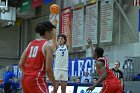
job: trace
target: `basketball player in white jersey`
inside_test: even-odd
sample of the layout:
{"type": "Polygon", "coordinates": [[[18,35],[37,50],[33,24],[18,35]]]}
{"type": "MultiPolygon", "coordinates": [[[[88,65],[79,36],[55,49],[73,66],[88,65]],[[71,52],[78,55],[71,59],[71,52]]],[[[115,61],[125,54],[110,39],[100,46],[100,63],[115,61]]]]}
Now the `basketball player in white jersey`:
{"type": "Polygon", "coordinates": [[[66,35],[62,34],[58,35],[57,40],[55,37],[53,38],[54,48],[55,55],[54,66],[54,74],[57,85],[58,85],[57,88],[58,89],[60,83],[61,87],[61,93],[66,93],[66,89],[68,78],[68,49],[70,46],[70,28],[68,23],[67,25],[67,30],[68,34],[66,38],[66,35]]]}

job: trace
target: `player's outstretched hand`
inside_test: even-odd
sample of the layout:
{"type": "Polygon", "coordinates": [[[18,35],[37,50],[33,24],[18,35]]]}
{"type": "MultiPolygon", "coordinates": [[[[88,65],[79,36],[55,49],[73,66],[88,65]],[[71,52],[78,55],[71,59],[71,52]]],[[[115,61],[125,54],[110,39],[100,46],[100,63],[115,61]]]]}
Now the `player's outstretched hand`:
{"type": "Polygon", "coordinates": [[[86,93],[91,93],[94,89],[95,87],[94,86],[90,86],[86,91],[86,93]]]}
{"type": "Polygon", "coordinates": [[[87,41],[89,45],[92,45],[92,41],[89,37],[87,40],[87,41]]]}

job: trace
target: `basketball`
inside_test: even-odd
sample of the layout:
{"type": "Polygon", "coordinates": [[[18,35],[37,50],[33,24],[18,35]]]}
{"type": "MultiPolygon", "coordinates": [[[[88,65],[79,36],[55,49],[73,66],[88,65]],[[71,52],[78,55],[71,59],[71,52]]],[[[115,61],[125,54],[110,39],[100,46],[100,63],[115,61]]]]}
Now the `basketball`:
{"type": "Polygon", "coordinates": [[[52,4],[50,7],[50,13],[53,14],[58,14],[60,10],[60,7],[56,4],[52,4]]]}

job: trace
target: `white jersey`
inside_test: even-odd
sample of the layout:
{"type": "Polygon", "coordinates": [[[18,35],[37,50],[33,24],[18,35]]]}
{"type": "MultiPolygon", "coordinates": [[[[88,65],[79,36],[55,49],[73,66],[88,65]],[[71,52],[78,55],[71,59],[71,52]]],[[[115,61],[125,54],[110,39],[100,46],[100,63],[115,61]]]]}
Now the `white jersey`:
{"type": "Polygon", "coordinates": [[[56,50],[55,53],[54,67],[54,69],[64,70],[68,70],[68,49],[66,45],[65,44],[63,45],[59,46],[61,45],[59,45],[56,50]]]}

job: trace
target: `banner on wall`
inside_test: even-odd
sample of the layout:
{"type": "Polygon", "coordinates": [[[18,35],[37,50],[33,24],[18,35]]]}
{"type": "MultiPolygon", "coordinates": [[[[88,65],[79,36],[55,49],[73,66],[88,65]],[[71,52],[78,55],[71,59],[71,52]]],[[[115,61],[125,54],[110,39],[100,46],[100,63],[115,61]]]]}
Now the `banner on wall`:
{"type": "Polygon", "coordinates": [[[72,6],[72,0],[63,0],[63,5],[64,7],[62,8],[66,8],[72,6]]]}
{"type": "Polygon", "coordinates": [[[91,0],[87,2],[86,9],[86,17],[85,28],[84,32],[85,30],[85,41],[86,45],[88,45],[87,40],[89,38],[92,40],[93,44],[97,44],[97,33],[98,19],[98,0],[96,3],[96,0],[91,0]]]}
{"type": "Polygon", "coordinates": [[[12,67],[12,69],[16,77],[21,78],[22,77],[22,73],[18,65],[19,64],[13,64],[12,67]]]}
{"type": "Polygon", "coordinates": [[[72,5],[75,5],[80,3],[80,0],[72,0],[72,5]]]}
{"type": "Polygon", "coordinates": [[[132,5],[135,6],[140,6],[140,0],[133,0],[132,5]]]}
{"type": "Polygon", "coordinates": [[[31,0],[22,0],[22,3],[20,9],[21,12],[29,11],[31,8],[31,0]]]}
{"type": "Polygon", "coordinates": [[[44,0],[44,3],[47,4],[53,1],[54,0],[44,0]]]}
{"type": "Polygon", "coordinates": [[[140,33],[140,8],[139,10],[139,18],[138,18],[139,20],[138,27],[140,33]]]}
{"type": "Polygon", "coordinates": [[[32,0],[32,7],[33,9],[37,7],[42,5],[43,4],[43,0],[32,0]]]}
{"type": "MultiPolygon", "coordinates": [[[[95,67],[94,68],[95,60],[92,59],[94,58],[86,57],[88,58],[79,59],[77,58],[73,59],[69,59],[68,66],[68,75],[71,76],[83,76],[84,75],[84,71],[86,71],[90,74],[94,73],[95,67]]],[[[21,78],[22,77],[22,73],[19,68],[18,65],[19,64],[13,64],[12,69],[13,67],[13,71],[16,77],[21,78]]]]}
{"type": "MultiPolygon", "coordinates": [[[[67,7],[69,8],[62,9],[60,20],[60,30],[61,28],[60,33],[63,34],[67,35],[68,34],[67,25],[67,21],[69,20],[71,26],[71,18],[72,16],[71,7],[67,7]]],[[[72,26],[68,27],[71,28],[71,27],[72,26]]]]}
{"type": "Polygon", "coordinates": [[[111,42],[112,40],[113,25],[113,10],[114,0],[110,0],[107,4],[105,1],[101,1],[101,7],[100,5],[101,9],[100,11],[101,15],[101,25],[100,30],[101,28],[100,37],[100,42],[111,42]]]}
{"type": "Polygon", "coordinates": [[[94,73],[95,68],[94,67],[95,60],[94,60],[91,58],[85,58],[81,59],[75,58],[77,59],[69,59],[69,63],[68,67],[69,65],[68,74],[70,76],[83,76],[84,75],[84,71],[88,71],[89,74],[94,73]]]}
{"type": "Polygon", "coordinates": [[[73,19],[72,23],[73,21],[72,26],[72,47],[80,47],[84,45],[84,41],[83,43],[84,39],[84,33],[83,29],[84,25],[84,3],[82,3],[74,6],[73,15],[73,19]]]}

